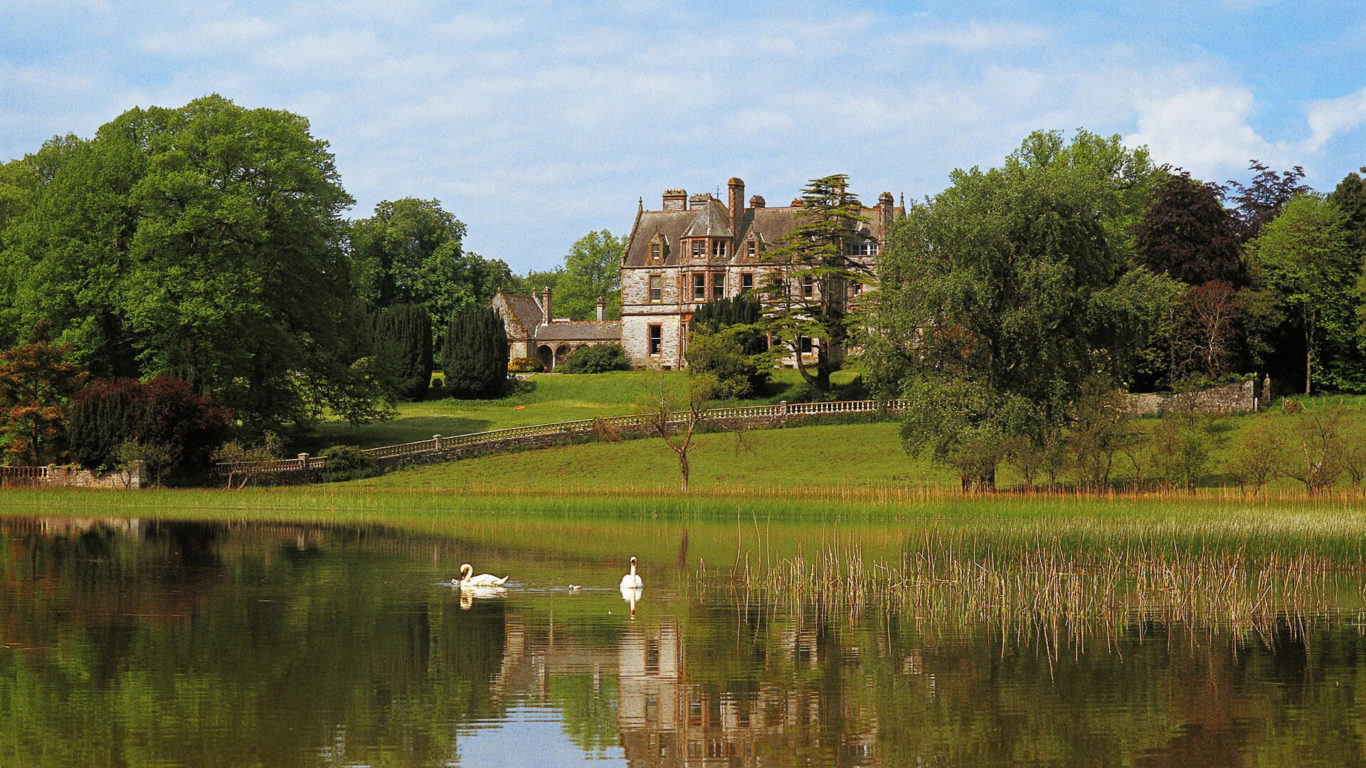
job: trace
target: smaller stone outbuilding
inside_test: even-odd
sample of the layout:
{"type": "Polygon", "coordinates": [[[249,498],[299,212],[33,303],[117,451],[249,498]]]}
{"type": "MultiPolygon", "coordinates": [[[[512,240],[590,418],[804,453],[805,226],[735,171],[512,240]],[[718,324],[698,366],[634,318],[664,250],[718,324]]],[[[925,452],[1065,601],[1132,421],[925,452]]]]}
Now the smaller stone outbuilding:
{"type": "Polygon", "coordinates": [[[600,297],[597,303],[597,319],[592,321],[577,321],[565,319],[554,319],[551,313],[551,291],[547,286],[540,297],[506,294],[500,291],[493,297],[492,306],[504,320],[509,346],[509,357],[513,359],[531,357],[538,358],[546,371],[552,371],[579,347],[608,343],[620,344],[621,340],[621,322],[604,320],[604,300],[600,297]]]}

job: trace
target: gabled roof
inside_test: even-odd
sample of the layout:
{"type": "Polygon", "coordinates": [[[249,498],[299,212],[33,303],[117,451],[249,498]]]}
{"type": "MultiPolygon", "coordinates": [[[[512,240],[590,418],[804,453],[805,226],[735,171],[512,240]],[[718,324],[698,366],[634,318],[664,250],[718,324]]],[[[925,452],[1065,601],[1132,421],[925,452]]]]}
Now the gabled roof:
{"type": "Polygon", "coordinates": [[[621,321],[557,321],[547,325],[543,325],[535,328],[534,337],[537,342],[550,341],[621,341],[621,321]]]}
{"type": "Polygon", "coordinates": [[[687,212],[693,214],[693,218],[683,232],[681,237],[733,237],[733,233],[729,225],[727,208],[717,200],[711,199],[701,209],[687,212]]]}
{"type": "Polygon", "coordinates": [[[498,295],[501,295],[518,323],[525,330],[530,332],[543,321],[544,314],[539,303],[531,296],[507,294],[500,291],[498,295]]]}
{"type": "MultiPolygon", "coordinates": [[[[681,240],[690,237],[727,237],[737,243],[725,261],[738,264],[751,262],[740,245],[752,236],[766,246],[773,246],[795,227],[801,208],[789,206],[746,208],[740,214],[736,232],[731,230],[729,211],[720,200],[712,198],[685,211],[638,211],[621,264],[626,267],[679,266],[687,256],[681,240]],[[662,261],[650,261],[650,244],[657,236],[666,244],[662,261]]],[[[884,240],[883,221],[877,208],[864,208],[862,214],[867,220],[856,224],[860,236],[880,241],[884,240]]],[[[894,219],[904,215],[904,208],[894,207],[891,214],[894,219]]]]}

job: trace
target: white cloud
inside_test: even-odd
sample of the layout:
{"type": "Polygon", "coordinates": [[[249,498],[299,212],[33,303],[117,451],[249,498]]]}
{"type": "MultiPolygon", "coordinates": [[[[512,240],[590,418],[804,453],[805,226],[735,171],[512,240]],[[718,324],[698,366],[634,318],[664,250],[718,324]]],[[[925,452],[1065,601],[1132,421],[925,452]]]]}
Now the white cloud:
{"type": "Polygon", "coordinates": [[[1147,144],[1158,162],[1168,162],[1188,170],[1197,176],[1211,176],[1245,166],[1250,158],[1259,158],[1275,162],[1283,152],[1262,138],[1249,124],[1254,108],[1254,96],[1246,87],[1211,84],[1191,87],[1175,93],[1160,95],[1137,104],[1137,131],[1126,138],[1128,145],[1147,144]]]}
{"type": "Polygon", "coordinates": [[[1366,123],[1366,86],[1359,91],[1339,98],[1315,102],[1309,107],[1307,119],[1311,134],[1306,143],[1306,150],[1311,153],[1317,152],[1327,143],[1337,136],[1360,126],[1366,123]]]}

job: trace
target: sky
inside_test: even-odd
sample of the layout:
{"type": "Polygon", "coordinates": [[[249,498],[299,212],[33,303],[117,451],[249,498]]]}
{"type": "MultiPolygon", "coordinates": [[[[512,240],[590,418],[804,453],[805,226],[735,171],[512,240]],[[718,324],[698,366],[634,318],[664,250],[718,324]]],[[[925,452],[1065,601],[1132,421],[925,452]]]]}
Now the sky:
{"type": "Polygon", "coordinates": [[[1247,180],[1251,158],[1278,169],[1302,165],[1309,185],[1326,192],[1366,161],[1366,5],[1355,0],[1075,0],[723,3],[694,0],[595,2],[300,0],[188,3],[181,0],[0,0],[0,163],[33,152],[54,135],[92,136],[98,127],[134,106],[175,107],[214,92],[242,106],[283,109],[308,117],[314,136],[328,141],[357,218],[369,216],[379,201],[410,197],[436,199],[467,226],[466,249],[504,261],[518,274],[558,266],[574,241],[591,231],[629,232],[639,199],[655,210],[666,187],[723,194],[732,175],[771,204],[787,203],[808,179],[844,172],[867,205],[885,190],[917,202],[943,191],[953,168],[994,167],[1033,130],[1091,131],[1148,147],[1155,161],[1179,167],[1206,181],[1247,180]]]}

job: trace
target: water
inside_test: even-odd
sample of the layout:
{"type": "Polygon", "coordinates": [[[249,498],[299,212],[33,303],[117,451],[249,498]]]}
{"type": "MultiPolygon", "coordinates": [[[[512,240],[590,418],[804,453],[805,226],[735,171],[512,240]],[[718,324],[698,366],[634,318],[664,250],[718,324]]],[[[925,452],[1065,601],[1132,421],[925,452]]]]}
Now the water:
{"type": "MultiPolygon", "coordinates": [[[[372,528],[125,522],[49,518],[0,521],[0,766],[665,766],[829,765],[850,766],[1351,765],[1366,761],[1366,718],[1356,692],[1366,683],[1366,638],[1353,615],[1302,616],[1238,628],[1139,619],[1079,637],[1003,631],[987,622],[941,620],[871,608],[852,618],[749,599],[717,582],[700,584],[697,565],[736,549],[734,527],[579,522],[520,528],[505,537],[478,530],[419,533],[372,528]],[[466,560],[482,571],[514,575],[506,595],[471,598],[444,584],[466,560]],[[645,588],[633,608],[616,587],[630,554],[640,555],[645,588]]],[[[868,547],[895,546],[895,533],[868,530],[868,547]]]]}

